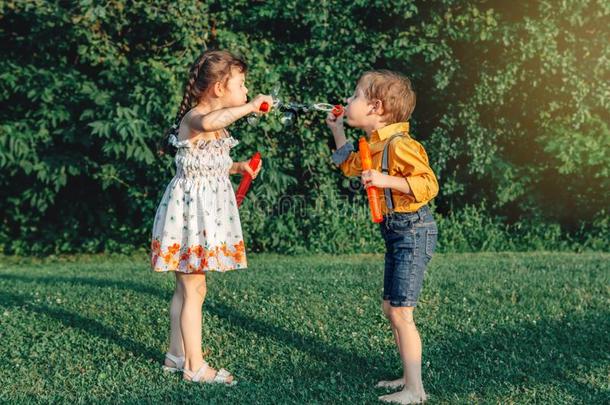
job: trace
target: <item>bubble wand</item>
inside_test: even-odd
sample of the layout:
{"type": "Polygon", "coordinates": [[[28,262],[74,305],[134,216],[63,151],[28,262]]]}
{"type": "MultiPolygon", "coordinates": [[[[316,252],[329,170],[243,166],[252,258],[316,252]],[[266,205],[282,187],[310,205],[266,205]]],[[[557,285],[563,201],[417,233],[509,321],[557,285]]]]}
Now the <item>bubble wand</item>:
{"type": "MultiPolygon", "coordinates": [[[[313,111],[331,112],[336,117],[338,117],[344,113],[343,106],[326,103],[313,103],[309,104],[294,102],[284,102],[279,98],[280,84],[276,83],[270,93],[273,100],[273,105],[274,110],[280,111],[284,114],[280,117],[280,122],[285,126],[290,126],[295,123],[298,113],[306,113],[313,111]]],[[[247,120],[250,125],[255,126],[259,124],[259,114],[254,113],[248,116],[247,120]]],[[[261,109],[259,109],[263,112],[269,111],[261,109]]]]}

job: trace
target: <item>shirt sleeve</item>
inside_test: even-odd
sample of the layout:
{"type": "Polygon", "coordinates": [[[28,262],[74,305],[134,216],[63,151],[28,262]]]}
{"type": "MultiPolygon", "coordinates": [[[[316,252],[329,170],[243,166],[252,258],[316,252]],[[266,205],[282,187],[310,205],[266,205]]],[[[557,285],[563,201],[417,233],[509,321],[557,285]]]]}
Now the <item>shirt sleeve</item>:
{"type": "Polygon", "coordinates": [[[439,188],[436,177],[429,164],[427,153],[421,144],[415,141],[398,141],[395,147],[390,149],[390,160],[397,175],[403,176],[408,183],[414,196],[415,202],[426,202],[431,200],[438,194],[439,188]]]}
{"type": "Polygon", "coordinates": [[[360,175],[362,171],[361,168],[361,162],[359,153],[354,152],[354,146],[350,143],[346,143],[340,148],[335,151],[332,156],[333,161],[342,171],[348,177],[360,175]]]}

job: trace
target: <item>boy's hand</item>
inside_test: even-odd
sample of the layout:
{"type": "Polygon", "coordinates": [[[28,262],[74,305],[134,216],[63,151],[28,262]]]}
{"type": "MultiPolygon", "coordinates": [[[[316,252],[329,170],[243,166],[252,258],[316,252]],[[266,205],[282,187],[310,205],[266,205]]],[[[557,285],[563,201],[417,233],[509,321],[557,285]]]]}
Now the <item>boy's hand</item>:
{"type": "Polygon", "coordinates": [[[367,170],[363,171],[361,177],[362,183],[365,187],[367,189],[370,187],[387,188],[386,175],[385,175],[376,170],[367,170]]]}
{"type": "Polygon", "coordinates": [[[249,165],[250,161],[250,160],[247,161],[243,161],[238,163],[238,171],[243,175],[247,173],[251,175],[252,179],[255,179],[259,173],[262,168],[263,163],[261,159],[260,163],[257,169],[256,170],[252,170],[249,165]]]}
{"type": "Polygon", "coordinates": [[[251,108],[251,112],[256,113],[266,113],[268,112],[272,109],[270,108],[267,112],[261,111],[260,107],[263,102],[267,102],[270,107],[273,107],[274,101],[273,103],[273,99],[271,96],[259,94],[253,99],[247,104],[249,104],[251,108]]]}
{"type": "Polygon", "coordinates": [[[333,134],[342,134],[344,131],[344,114],[342,114],[337,117],[330,112],[329,112],[326,119],[326,123],[329,128],[333,134]]]}

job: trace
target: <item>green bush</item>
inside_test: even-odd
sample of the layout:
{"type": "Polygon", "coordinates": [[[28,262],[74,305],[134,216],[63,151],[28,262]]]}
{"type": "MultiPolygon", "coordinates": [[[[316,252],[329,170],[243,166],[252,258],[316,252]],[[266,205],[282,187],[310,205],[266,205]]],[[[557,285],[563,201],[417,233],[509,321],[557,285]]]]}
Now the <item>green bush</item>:
{"type": "MultiPolygon", "coordinates": [[[[0,247],[11,254],[81,251],[121,251],[148,244],[154,211],[174,167],[170,157],[157,158],[154,147],[177,110],[188,65],[206,47],[222,47],[245,56],[250,68],[248,81],[251,93],[268,92],[274,83],[282,83],[281,97],[304,102],[337,102],[350,93],[358,76],[367,69],[383,67],[398,70],[412,77],[419,99],[412,121],[413,136],[426,146],[442,187],[435,208],[445,229],[444,249],[557,248],[604,248],[608,243],[587,232],[608,226],[606,207],[610,189],[609,113],[607,18],[610,12],[607,2],[590,0],[522,2],[456,1],[374,1],[304,2],[300,1],[234,2],[163,1],[58,2],[26,0],[0,2],[0,34],[4,45],[0,55],[0,185],[2,189],[0,247]],[[471,226],[489,234],[470,235],[471,226]]],[[[272,114],[255,129],[240,121],[231,130],[241,142],[233,158],[244,159],[260,149],[266,165],[242,214],[251,249],[282,252],[378,250],[380,243],[373,226],[360,220],[367,210],[360,191],[354,192],[330,162],[331,140],[320,113],[301,115],[297,127],[285,129],[272,114]],[[286,196],[303,199],[305,215],[271,209],[272,215],[256,215],[256,199],[275,207],[286,196]],[[346,202],[357,211],[354,215],[343,208],[346,202]]]]}
{"type": "Polygon", "coordinates": [[[610,251],[610,242],[607,236],[610,231],[609,223],[606,215],[602,213],[592,224],[584,225],[578,230],[569,234],[562,230],[561,226],[556,223],[549,223],[534,219],[522,220],[508,225],[506,219],[490,215],[488,210],[483,206],[467,206],[457,212],[444,216],[437,216],[439,230],[439,251],[446,252],[509,251],[538,251],[542,250],[591,251],[610,251]]]}

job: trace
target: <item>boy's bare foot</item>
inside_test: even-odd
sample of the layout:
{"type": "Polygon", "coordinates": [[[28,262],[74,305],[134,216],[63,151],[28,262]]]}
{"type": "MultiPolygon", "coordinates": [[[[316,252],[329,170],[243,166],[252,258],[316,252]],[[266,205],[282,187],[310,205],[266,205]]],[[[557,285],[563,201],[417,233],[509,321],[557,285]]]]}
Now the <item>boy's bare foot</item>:
{"type": "Polygon", "coordinates": [[[405,389],[392,394],[384,395],[379,397],[379,400],[384,402],[404,404],[414,404],[421,403],[425,402],[427,398],[425,393],[417,394],[411,392],[405,389]]]}
{"type": "Polygon", "coordinates": [[[385,380],[379,381],[376,385],[377,388],[400,388],[404,386],[404,378],[399,378],[395,380],[385,380]]]}

